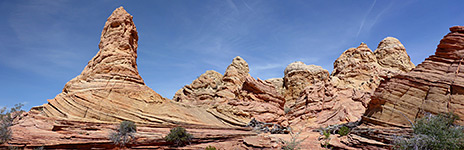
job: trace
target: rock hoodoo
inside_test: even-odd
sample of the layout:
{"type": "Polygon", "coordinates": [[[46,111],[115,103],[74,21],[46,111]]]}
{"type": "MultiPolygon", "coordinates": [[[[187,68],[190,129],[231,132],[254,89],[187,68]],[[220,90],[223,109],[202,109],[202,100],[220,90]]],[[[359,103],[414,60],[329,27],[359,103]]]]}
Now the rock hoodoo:
{"type": "Polygon", "coordinates": [[[463,126],[464,110],[464,75],[461,68],[464,57],[464,26],[457,26],[449,28],[451,32],[444,37],[440,42],[435,53],[408,73],[400,74],[380,84],[379,88],[375,91],[375,95],[373,96],[365,115],[368,122],[377,123],[393,126],[410,126],[409,120],[413,122],[416,118],[420,118],[426,113],[431,113],[435,114],[445,112],[454,112],[462,119],[457,122],[463,126]]]}
{"type": "Polygon", "coordinates": [[[203,109],[185,107],[174,103],[169,100],[164,98],[155,92],[145,84],[138,72],[136,60],[137,58],[137,45],[138,37],[136,28],[132,20],[132,16],[121,7],[115,10],[108,19],[101,34],[101,40],[99,46],[100,50],[93,59],[89,61],[82,73],[67,83],[62,92],[53,99],[48,100],[48,104],[40,106],[46,116],[83,120],[118,122],[124,120],[129,120],[137,122],[167,124],[181,123],[192,124],[215,125],[224,125],[218,120],[203,109]]]}

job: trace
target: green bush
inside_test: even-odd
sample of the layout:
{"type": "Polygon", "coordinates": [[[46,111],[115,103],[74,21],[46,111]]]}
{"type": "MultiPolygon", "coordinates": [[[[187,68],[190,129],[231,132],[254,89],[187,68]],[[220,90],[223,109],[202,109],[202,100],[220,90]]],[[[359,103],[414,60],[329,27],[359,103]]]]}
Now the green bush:
{"type": "Polygon", "coordinates": [[[394,140],[395,149],[409,149],[432,150],[440,150],[444,149],[449,150],[457,150],[464,149],[464,127],[460,126],[457,126],[453,124],[458,118],[458,116],[451,113],[445,113],[447,114],[433,115],[429,115],[419,119],[416,122],[412,127],[414,132],[410,138],[398,137],[394,140]]]}
{"type": "Polygon", "coordinates": [[[185,128],[181,127],[175,127],[170,130],[170,132],[165,138],[166,141],[172,143],[176,146],[182,146],[187,145],[187,142],[189,145],[193,137],[193,136],[186,131],[185,128]]]}
{"type": "Polygon", "coordinates": [[[351,131],[350,130],[348,127],[344,126],[340,128],[339,131],[338,130],[340,136],[344,136],[349,135],[347,134],[351,131]]]}
{"type": "Polygon", "coordinates": [[[206,150],[217,150],[216,147],[210,146],[209,146],[204,149],[206,150]]]}
{"type": "Polygon", "coordinates": [[[114,132],[110,134],[110,140],[115,144],[119,144],[120,146],[124,146],[128,143],[133,139],[135,138],[133,134],[134,133],[136,132],[136,126],[134,122],[130,121],[123,121],[122,123],[121,121],[119,128],[118,127],[118,132],[114,132]]]}
{"type": "Polygon", "coordinates": [[[5,107],[4,106],[1,110],[0,108],[0,144],[2,144],[10,140],[11,139],[11,135],[12,133],[10,128],[13,124],[13,120],[20,115],[22,111],[21,108],[21,107],[25,105],[22,104],[15,104],[15,107],[11,108],[9,111],[5,111],[8,109],[5,107]]]}

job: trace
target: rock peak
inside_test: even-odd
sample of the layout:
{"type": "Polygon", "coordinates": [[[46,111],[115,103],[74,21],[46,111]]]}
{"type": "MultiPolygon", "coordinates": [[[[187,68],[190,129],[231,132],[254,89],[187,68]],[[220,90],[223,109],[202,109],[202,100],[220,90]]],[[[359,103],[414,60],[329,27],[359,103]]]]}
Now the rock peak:
{"type": "Polygon", "coordinates": [[[247,74],[249,72],[249,68],[248,64],[244,59],[239,56],[237,56],[231,61],[233,62],[229,65],[226,71],[227,72],[228,72],[227,70],[234,69],[238,69],[239,71],[247,74]]]}
{"type": "Polygon", "coordinates": [[[464,33],[464,26],[454,26],[450,28],[450,31],[453,32],[457,32],[464,33]]]}
{"type": "Polygon", "coordinates": [[[368,47],[364,42],[360,42],[362,43],[356,48],[368,48],[368,47]]]}
{"type": "Polygon", "coordinates": [[[84,79],[93,78],[99,78],[104,75],[106,78],[117,77],[116,79],[135,82],[135,83],[144,84],[143,80],[138,72],[136,60],[137,58],[138,37],[136,28],[131,15],[121,7],[119,7],[109,16],[102,31],[99,46],[99,51],[96,55],[88,64],[80,76],[84,79]]]}
{"type": "Polygon", "coordinates": [[[415,66],[410,60],[410,58],[406,51],[406,50],[402,43],[397,39],[393,37],[386,37],[379,43],[377,48],[374,52],[375,55],[377,59],[379,65],[385,68],[391,70],[389,71],[399,70],[403,72],[408,72],[414,68],[415,66]]]}
{"type": "Polygon", "coordinates": [[[398,50],[404,50],[405,52],[405,49],[403,45],[397,38],[391,37],[387,37],[385,38],[379,43],[377,48],[376,51],[382,49],[387,49],[397,47],[398,50]]]}

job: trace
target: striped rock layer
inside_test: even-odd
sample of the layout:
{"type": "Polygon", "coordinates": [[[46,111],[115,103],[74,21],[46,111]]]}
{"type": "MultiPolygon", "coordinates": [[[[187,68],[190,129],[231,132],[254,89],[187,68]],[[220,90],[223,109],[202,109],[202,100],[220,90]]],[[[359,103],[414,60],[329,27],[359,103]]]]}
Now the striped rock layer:
{"type": "Polygon", "coordinates": [[[115,10],[107,20],[101,35],[101,40],[99,46],[99,52],[88,63],[82,73],[67,83],[63,89],[62,93],[58,94],[54,99],[50,99],[47,104],[40,106],[46,116],[52,117],[58,117],[82,120],[104,121],[113,122],[127,120],[144,123],[167,124],[177,124],[181,123],[188,124],[219,125],[224,125],[213,116],[202,109],[188,107],[171,101],[162,97],[146,85],[138,72],[136,59],[137,59],[137,46],[138,37],[136,28],[132,20],[132,16],[121,7],[115,10]]]}
{"type": "Polygon", "coordinates": [[[365,118],[367,122],[392,126],[400,126],[405,127],[410,126],[410,123],[428,113],[436,114],[446,112],[453,112],[461,118],[458,123],[464,125],[464,72],[463,74],[464,64],[464,26],[456,26],[449,28],[451,32],[442,39],[437,47],[435,54],[431,56],[408,73],[404,73],[382,82],[376,90],[365,114],[365,118]]]}

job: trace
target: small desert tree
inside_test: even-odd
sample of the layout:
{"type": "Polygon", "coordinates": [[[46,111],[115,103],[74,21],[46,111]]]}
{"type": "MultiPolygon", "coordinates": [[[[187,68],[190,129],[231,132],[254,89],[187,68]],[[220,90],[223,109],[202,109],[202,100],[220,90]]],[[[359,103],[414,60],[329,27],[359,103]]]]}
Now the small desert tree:
{"type": "Polygon", "coordinates": [[[10,128],[13,124],[13,120],[20,115],[22,111],[21,108],[21,107],[25,105],[21,104],[15,104],[15,106],[8,111],[5,111],[8,109],[5,107],[1,108],[0,111],[0,144],[2,144],[10,140],[11,139],[11,135],[12,133],[10,128]]]}
{"type": "Polygon", "coordinates": [[[413,133],[410,138],[398,137],[394,140],[395,149],[401,149],[432,150],[440,150],[444,149],[449,150],[459,150],[464,149],[464,127],[452,124],[458,119],[458,116],[452,113],[444,113],[446,114],[432,115],[430,114],[424,117],[417,120],[413,127],[413,133]]]}
{"type": "Polygon", "coordinates": [[[136,126],[134,122],[130,121],[123,121],[122,123],[121,121],[119,128],[118,127],[118,132],[114,132],[110,134],[110,140],[115,144],[119,144],[120,146],[124,146],[131,141],[134,137],[133,133],[137,132],[136,131],[136,126]]]}

